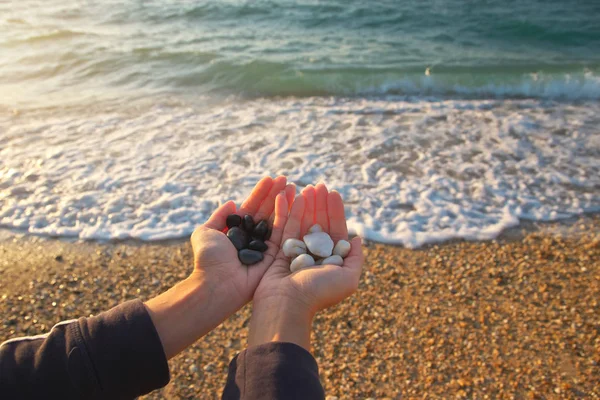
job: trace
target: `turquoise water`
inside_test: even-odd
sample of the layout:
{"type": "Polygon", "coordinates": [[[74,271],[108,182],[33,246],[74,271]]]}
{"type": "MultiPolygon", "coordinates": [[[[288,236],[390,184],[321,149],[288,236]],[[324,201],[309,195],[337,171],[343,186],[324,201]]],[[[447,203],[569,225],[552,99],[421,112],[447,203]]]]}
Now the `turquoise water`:
{"type": "Polygon", "coordinates": [[[118,1],[39,1],[25,0],[0,3],[0,87],[3,105],[14,106],[48,101],[95,102],[104,97],[141,96],[160,93],[261,96],[364,95],[397,94],[487,97],[600,98],[600,2],[593,0],[559,1],[467,1],[463,0],[409,1],[118,1]]]}
{"type": "Polygon", "coordinates": [[[300,187],[323,180],[345,198],[349,229],[371,240],[414,246],[456,238],[487,240],[524,220],[551,221],[600,210],[600,0],[555,1],[339,1],[123,1],[23,0],[0,2],[0,227],[41,235],[77,237],[83,239],[128,239],[154,240],[185,237],[220,203],[231,198],[240,203],[256,181],[266,174],[284,174],[300,187]]]}

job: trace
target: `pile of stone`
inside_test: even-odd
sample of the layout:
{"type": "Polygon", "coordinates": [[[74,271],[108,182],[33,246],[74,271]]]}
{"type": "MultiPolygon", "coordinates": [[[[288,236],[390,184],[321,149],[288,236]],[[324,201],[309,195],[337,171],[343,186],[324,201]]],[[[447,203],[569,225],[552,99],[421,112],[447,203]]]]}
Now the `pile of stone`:
{"type": "Polygon", "coordinates": [[[286,256],[292,258],[290,266],[291,272],[317,265],[334,265],[343,266],[343,260],[349,253],[351,249],[350,243],[345,240],[339,240],[335,245],[332,239],[322,228],[319,224],[315,224],[309,230],[302,240],[291,238],[286,240],[283,245],[283,251],[286,256]]]}
{"type": "Polygon", "coordinates": [[[262,220],[255,224],[251,215],[246,215],[242,216],[235,214],[227,216],[226,223],[228,229],[227,236],[238,251],[238,257],[241,262],[246,265],[253,265],[263,260],[263,253],[268,249],[268,245],[264,242],[269,239],[271,235],[271,231],[266,220],[262,220]]]}

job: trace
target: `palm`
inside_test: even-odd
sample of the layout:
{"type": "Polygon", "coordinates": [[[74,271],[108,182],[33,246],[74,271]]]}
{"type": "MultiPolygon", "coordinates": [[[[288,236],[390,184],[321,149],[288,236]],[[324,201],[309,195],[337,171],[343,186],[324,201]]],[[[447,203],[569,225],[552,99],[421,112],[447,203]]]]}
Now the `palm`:
{"type": "MultiPolygon", "coordinates": [[[[295,188],[291,185],[286,185],[285,177],[280,177],[273,180],[267,177],[258,183],[250,196],[237,211],[234,202],[229,202],[220,207],[205,224],[197,228],[191,238],[195,257],[195,270],[220,286],[224,285],[228,290],[229,295],[233,296],[242,305],[249,301],[264,273],[273,262],[279,250],[279,240],[285,220],[273,218],[273,212],[276,206],[275,199],[280,192],[285,191],[287,197],[293,198],[295,188]],[[273,224],[273,231],[272,240],[267,241],[268,249],[264,254],[264,259],[259,263],[249,266],[244,265],[239,261],[236,249],[223,231],[225,227],[225,220],[227,216],[234,213],[241,215],[252,215],[256,220],[265,219],[270,219],[273,224]]],[[[286,209],[283,214],[288,214],[286,209]]]]}
{"type": "Polygon", "coordinates": [[[269,248],[265,253],[265,257],[260,263],[250,266],[246,266],[239,261],[237,250],[223,232],[216,230],[202,227],[198,229],[196,239],[200,244],[198,248],[198,252],[197,265],[203,265],[210,266],[210,272],[218,282],[225,282],[230,285],[233,293],[239,296],[240,300],[249,300],[265,271],[272,263],[279,249],[278,245],[270,241],[267,241],[269,248]]]}
{"type": "MultiPolygon", "coordinates": [[[[337,303],[352,293],[357,287],[363,261],[360,238],[355,238],[352,242],[352,251],[344,261],[344,266],[330,265],[318,266],[290,273],[289,267],[290,261],[281,251],[278,252],[272,266],[268,269],[258,287],[253,299],[258,302],[273,297],[277,298],[290,297],[304,303],[314,312],[337,303]]],[[[301,238],[312,224],[319,223],[335,242],[342,239],[347,240],[348,236],[342,200],[337,192],[327,193],[326,185],[318,184],[316,190],[310,186],[295,201],[283,233],[281,243],[290,238],[301,238]]]]}

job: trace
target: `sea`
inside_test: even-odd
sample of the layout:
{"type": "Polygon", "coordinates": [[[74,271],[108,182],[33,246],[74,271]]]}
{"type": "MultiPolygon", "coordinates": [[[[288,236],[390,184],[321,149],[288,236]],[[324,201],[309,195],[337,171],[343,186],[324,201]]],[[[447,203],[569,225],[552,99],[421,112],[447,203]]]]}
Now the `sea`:
{"type": "Polygon", "coordinates": [[[240,203],[262,176],[284,174],[300,188],[322,181],[343,195],[350,230],[369,240],[412,247],[455,239],[488,240],[526,221],[558,221],[600,211],[600,0],[438,0],[400,1],[310,0],[200,1],[168,0],[0,0],[0,228],[35,235],[104,241],[132,239],[150,241],[185,238],[221,203],[231,198],[240,203]]]}

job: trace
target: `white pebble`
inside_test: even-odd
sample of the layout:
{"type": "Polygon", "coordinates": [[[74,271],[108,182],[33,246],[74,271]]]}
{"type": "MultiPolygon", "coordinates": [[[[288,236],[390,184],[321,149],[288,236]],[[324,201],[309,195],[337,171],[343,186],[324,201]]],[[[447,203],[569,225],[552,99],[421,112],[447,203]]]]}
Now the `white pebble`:
{"type": "Polygon", "coordinates": [[[295,258],[291,263],[290,268],[290,270],[292,273],[304,268],[310,267],[315,265],[315,261],[311,255],[307,254],[301,254],[295,258]]]}
{"type": "Polygon", "coordinates": [[[287,257],[294,258],[302,254],[306,254],[307,250],[306,244],[302,241],[294,238],[290,238],[285,241],[282,248],[284,253],[287,257]]]}
{"type": "Polygon", "coordinates": [[[326,258],[331,255],[334,244],[331,238],[327,233],[323,232],[314,232],[303,237],[304,241],[310,252],[317,256],[326,258]]]}
{"type": "Polygon", "coordinates": [[[338,255],[333,255],[331,256],[326,258],[321,261],[321,265],[335,265],[342,266],[344,261],[342,257],[338,255]]]}
{"type": "Polygon", "coordinates": [[[339,240],[341,241],[338,241],[333,250],[333,254],[335,255],[339,255],[340,257],[345,258],[349,253],[351,249],[351,245],[348,241],[344,240],[339,240]]]}
{"type": "Polygon", "coordinates": [[[308,229],[308,233],[323,232],[323,230],[320,224],[316,224],[314,225],[308,229]]]}

